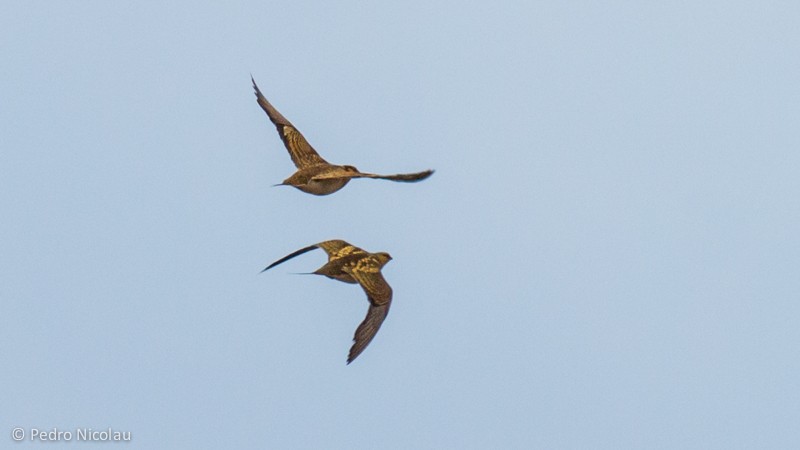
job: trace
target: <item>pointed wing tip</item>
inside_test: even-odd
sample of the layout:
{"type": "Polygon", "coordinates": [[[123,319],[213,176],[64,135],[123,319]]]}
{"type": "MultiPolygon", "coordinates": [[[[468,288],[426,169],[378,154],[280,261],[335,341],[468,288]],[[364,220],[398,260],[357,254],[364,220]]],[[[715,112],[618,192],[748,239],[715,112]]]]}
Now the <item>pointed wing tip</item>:
{"type": "MultiPolygon", "coordinates": [[[[369,343],[368,341],[366,345],[359,346],[360,343],[354,340],[353,344],[348,355],[347,362],[347,366],[351,363],[361,355],[368,345],[369,343]],[[361,348],[356,348],[358,346],[361,348]]],[[[370,341],[372,340],[370,337],[370,341]]]]}
{"type": "Polygon", "coordinates": [[[255,81],[251,73],[251,80],[254,90],[254,95],[258,98],[264,97],[260,90],[255,81]]]}
{"type": "Polygon", "coordinates": [[[361,352],[359,351],[358,353],[354,354],[352,348],[351,351],[347,359],[346,365],[350,365],[360,354],[361,352]]]}
{"type": "Polygon", "coordinates": [[[358,343],[357,339],[353,338],[353,343],[348,353],[347,364],[348,365],[352,363],[363,351],[365,347],[359,348],[357,348],[358,344],[358,343]]]}
{"type": "Polygon", "coordinates": [[[410,182],[417,182],[422,181],[430,177],[436,170],[429,169],[421,172],[406,174],[402,174],[396,175],[389,178],[395,181],[410,182]]]}

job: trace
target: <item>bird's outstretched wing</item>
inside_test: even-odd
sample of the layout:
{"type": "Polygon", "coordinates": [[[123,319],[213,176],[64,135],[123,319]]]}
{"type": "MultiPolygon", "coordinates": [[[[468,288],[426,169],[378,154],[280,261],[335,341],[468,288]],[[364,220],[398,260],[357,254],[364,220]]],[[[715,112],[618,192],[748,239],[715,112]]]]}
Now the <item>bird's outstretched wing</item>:
{"type": "Polygon", "coordinates": [[[362,287],[367,295],[370,305],[366,317],[358,327],[354,335],[354,342],[349,353],[347,365],[362,353],[377,333],[388,313],[391,304],[392,290],[380,272],[380,266],[368,257],[359,261],[355,267],[346,269],[362,287]]]}
{"type": "Polygon", "coordinates": [[[401,182],[415,182],[422,181],[430,176],[435,172],[432,170],[428,170],[420,172],[406,174],[384,175],[356,172],[342,171],[333,171],[312,177],[312,180],[319,180],[343,178],[365,178],[382,179],[401,182]]]}
{"type": "Polygon", "coordinates": [[[288,151],[293,162],[298,169],[321,164],[328,164],[314,149],[306,140],[302,134],[276,109],[271,105],[263,95],[252,77],[251,78],[258,103],[268,116],[271,121],[276,127],[279,135],[288,151]]]}
{"type": "Polygon", "coordinates": [[[390,303],[384,305],[376,306],[371,304],[368,310],[366,317],[358,327],[354,335],[354,343],[351,348],[348,355],[347,364],[349,364],[359,356],[371,341],[374,337],[388,314],[390,303]]]}
{"type": "Polygon", "coordinates": [[[274,262],[261,271],[264,272],[288,260],[305,253],[317,248],[319,246],[316,244],[309,246],[296,251],[274,262]]]}
{"type": "Polygon", "coordinates": [[[274,262],[261,271],[263,272],[288,260],[317,248],[323,249],[326,253],[330,261],[352,254],[362,253],[366,253],[365,251],[342,240],[329,240],[300,249],[274,262]]]}
{"type": "Polygon", "coordinates": [[[366,254],[365,251],[342,240],[330,240],[316,244],[326,252],[329,258],[329,262],[352,254],[366,254]]]}

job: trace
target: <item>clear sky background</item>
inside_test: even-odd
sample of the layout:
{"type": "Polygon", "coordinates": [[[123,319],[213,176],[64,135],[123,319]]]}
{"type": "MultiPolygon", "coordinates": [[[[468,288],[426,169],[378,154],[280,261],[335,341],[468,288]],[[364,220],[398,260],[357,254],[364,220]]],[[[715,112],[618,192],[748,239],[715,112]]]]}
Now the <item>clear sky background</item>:
{"type": "Polygon", "coordinates": [[[160,449],[235,448],[698,448],[800,448],[800,32],[800,3],[791,1],[728,2],[219,2],[8,1],[0,3],[0,346],[0,448],[38,448],[42,443],[11,441],[12,427],[71,430],[81,427],[132,431],[133,441],[124,448],[160,449]],[[317,250],[260,275],[263,266],[299,248],[335,237],[394,257],[383,273],[394,289],[393,307],[377,338],[351,366],[344,365],[353,332],[368,308],[362,289],[324,278],[293,275],[319,268],[326,258],[317,250]],[[251,72],[267,97],[329,161],[385,174],[436,168],[433,177],[416,185],[359,179],[329,197],[314,197],[290,188],[272,187],[294,171],[286,152],[251,91],[251,72]]]}

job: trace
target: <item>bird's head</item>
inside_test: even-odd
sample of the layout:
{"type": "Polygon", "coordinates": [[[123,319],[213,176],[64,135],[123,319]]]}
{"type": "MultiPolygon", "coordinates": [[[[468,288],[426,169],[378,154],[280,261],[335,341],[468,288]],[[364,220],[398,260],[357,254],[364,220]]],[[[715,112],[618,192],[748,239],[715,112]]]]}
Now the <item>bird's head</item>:
{"type": "Polygon", "coordinates": [[[380,252],[375,254],[376,259],[380,262],[381,266],[381,267],[390,261],[392,258],[390,254],[385,252],[380,252]]]}
{"type": "Polygon", "coordinates": [[[355,166],[349,165],[346,165],[342,166],[345,171],[354,173],[358,173],[359,171],[355,166]]]}

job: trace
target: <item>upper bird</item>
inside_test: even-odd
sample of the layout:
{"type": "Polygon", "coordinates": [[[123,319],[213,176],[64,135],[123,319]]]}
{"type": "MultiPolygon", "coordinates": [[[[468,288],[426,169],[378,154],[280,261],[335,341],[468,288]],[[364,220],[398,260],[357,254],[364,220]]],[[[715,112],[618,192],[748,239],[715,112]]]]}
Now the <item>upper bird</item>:
{"type": "Polygon", "coordinates": [[[347,361],[348,365],[364,350],[374,337],[381,326],[388,313],[392,298],[392,289],[383,277],[380,269],[393,258],[386,252],[369,253],[342,240],[329,240],[303,248],[284,257],[266,267],[263,272],[292,258],[317,248],[323,249],[328,254],[328,262],[313,273],[348,283],[359,283],[367,295],[370,305],[366,317],[356,330],[353,343],[347,361]]]}
{"type": "Polygon", "coordinates": [[[258,103],[276,127],[280,137],[288,151],[293,162],[298,170],[280,184],[290,185],[304,192],[316,195],[327,195],[337,191],[343,187],[353,178],[373,178],[404,182],[414,182],[424,180],[432,174],[434,170],[428,170],[410,174],[380,175],[361,172],[352,165],[338,165],[330,164],[319,155],[303,136],[278,110],[273,107],[263,95],[251,76],[258,103]]]}

